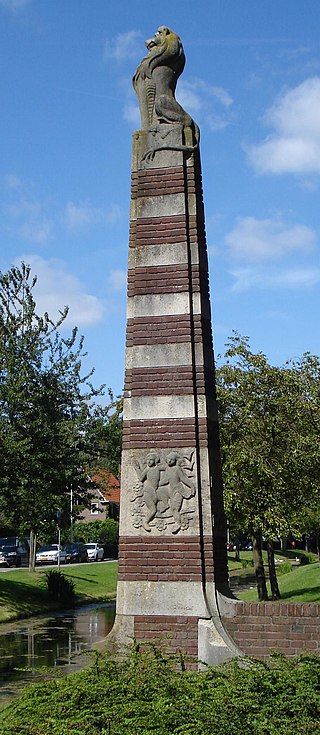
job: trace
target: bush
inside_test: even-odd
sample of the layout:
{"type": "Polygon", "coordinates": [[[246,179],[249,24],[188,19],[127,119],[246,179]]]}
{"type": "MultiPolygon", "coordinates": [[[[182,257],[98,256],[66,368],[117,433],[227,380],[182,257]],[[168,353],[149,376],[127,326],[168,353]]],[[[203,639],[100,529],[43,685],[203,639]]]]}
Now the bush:
{"type": "Polygon", "coordinates": [[[0,730],[2,735],[72,735],[165,735],[302,735],[319,733],[320,703],[318,687],[320,676],[320,658],[309,654],[289,660],[277,655],[267,663],[247,660],[248,665],[243,667],[235,660],[223,666],[209,667],[203,672],[184,670],[184,663],[179,656],[164,656],[152,645],[143,652],[134,651],[125,661],[98,656],[93,666],[69,677],[57,678],[43,684],[30,686],[20,700],[15,700],[0,713],[0,730]]]}
{"type": "Polygon", "coordinates": [[[310,552],[306,552],[302,554],[301,553],[297,553],[296,555],[299,560],[301,565],[307,565],[314,562],[315,559],[314,554],[313,554],[310,552]]]}
{"type": "Polygon", "coordinates": [[[70,608],[75,606],[75,585],[73,581],[64,576],[60,571],[50,570],[46,574],[46,581],[48,594],[50,599],[60,603],[61,607],[68,607],[70,608]]]}
{"type": "Polygon", "coordinates": [[[276,570],[277,576],[286,574],[292,571],[294,569],[293,568],[290,562],[284,562],[282,563],[277,565],[276,570]]]}
{"type": "Polygon", "coordinates": [[[242,558],[241,563],[242,568],[254,567],[253,566],[253,560],[251,559],[243,559],[242,558]]]}

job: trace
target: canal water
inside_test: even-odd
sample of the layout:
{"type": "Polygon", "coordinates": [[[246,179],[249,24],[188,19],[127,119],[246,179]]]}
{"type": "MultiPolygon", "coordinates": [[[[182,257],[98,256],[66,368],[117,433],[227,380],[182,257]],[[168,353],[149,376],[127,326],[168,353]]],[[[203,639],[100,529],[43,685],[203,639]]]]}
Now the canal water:
{"type": "Polygon", "coordinates": [[[91,662],[88,653],[93,644],[103,639],[109,632],[113,625],[115,613],[115,606],[113,602],[99,607],[93,605],[73,611],[55,613],[49,617],[43,616],[22,621],[3,627],[4,633],[0,632],[0,706],[6,703],[19,693],[25,684],[51,678],[58,670],[64,673],[68,673],[79,670],[91,662]]]}

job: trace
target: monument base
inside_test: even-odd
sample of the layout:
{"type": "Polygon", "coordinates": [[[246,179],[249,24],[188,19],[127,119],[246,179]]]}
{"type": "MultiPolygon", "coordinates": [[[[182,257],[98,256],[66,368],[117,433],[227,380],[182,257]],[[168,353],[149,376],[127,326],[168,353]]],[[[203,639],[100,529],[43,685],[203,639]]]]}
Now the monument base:
{"type": "Polygon", "coordinates": [[[169,654],[176,653],[184,655],[187,668],[201,669],[208,665],[216,665],[236,656],[241,656],[241,652],[229,637],[222,625],[216,603],[214,591],[211,584],[205,596],[201,583],[187,583],[171,582],[162,584],[149,582],[142,584],[134,582],[118,583],[117,600],[123,612],[117,613],[113,628],[105,640],[98,645],[99,650],[125,655],[134,644],[146,645],[151,642],[169,654]]]}

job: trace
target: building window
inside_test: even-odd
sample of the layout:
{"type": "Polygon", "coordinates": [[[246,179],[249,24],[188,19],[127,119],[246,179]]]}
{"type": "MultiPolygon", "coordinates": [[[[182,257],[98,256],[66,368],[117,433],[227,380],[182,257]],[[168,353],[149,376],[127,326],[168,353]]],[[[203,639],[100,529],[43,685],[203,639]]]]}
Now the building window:
{"type": "Polygon", "coordinates": [[[91,502],[91,514],[98,514],[99,512],[99,506],[98,502],[91,502]]]}

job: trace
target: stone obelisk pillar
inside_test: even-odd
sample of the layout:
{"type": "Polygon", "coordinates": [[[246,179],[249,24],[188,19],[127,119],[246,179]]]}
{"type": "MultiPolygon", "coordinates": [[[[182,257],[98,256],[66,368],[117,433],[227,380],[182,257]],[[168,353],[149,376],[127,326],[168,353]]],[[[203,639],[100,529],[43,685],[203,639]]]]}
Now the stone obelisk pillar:
{"type": "Polygon", "coordinates": [[[161,26],[154,38],[146,42],[148,53],[139,66],[133,82],[141,104],[142,130],[134,134],[133,145],[128,289],[127,331],[121,494],[119,565],[116,620],[112,635],[119,642],[155,640],[166,636],[172,648],[212,664],[230,655],[229,643],[220,624],[216,592],[227,590],[227,565],[211,325],[211,319],[199,148],[199,132],[194,122],[174,99],[175,85],[185,61],[180,38],[167,28],[161,26]]]}

